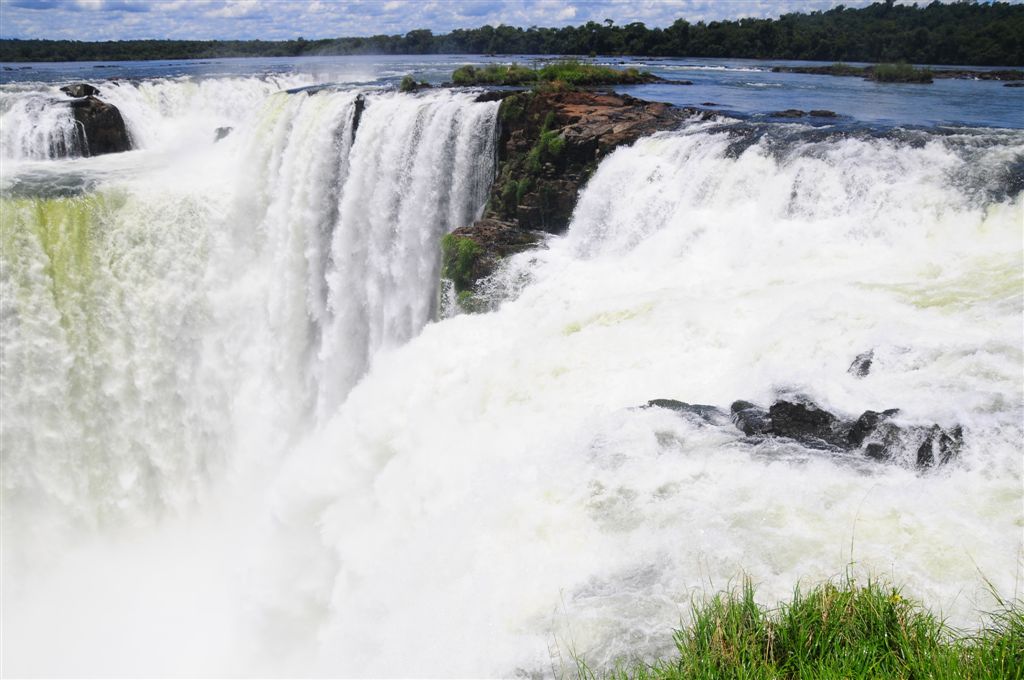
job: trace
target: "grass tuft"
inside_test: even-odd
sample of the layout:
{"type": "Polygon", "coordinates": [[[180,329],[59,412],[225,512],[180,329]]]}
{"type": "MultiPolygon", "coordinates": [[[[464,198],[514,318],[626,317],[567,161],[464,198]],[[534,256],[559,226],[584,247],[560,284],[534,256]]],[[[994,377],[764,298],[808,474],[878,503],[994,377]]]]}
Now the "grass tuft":
{"type": "MultiPolygon", "coordinates": [[[[918,603],[904,597],[898,589],[873,580],[862,586],[849,579],[837,584],[830,582],[803,593],[798,587],[791,601],[769,610],[755,602],[755,589],[748,580],[739,591],[720,593],[691,607],[691,623],[674,634],[678,657],[647,663],[620,664],[600,677],[637,680],[716,680],[721,678],[778,679],[805,678],[823,679],[858,678],[926,679],[965,678],[975,680],[1024,679],[1024,608],[1003,602],[979,633],[967,634],[953,630],[918,603]]],[[[576,659],[579,678],[599,677],[580,659],[576,659]]]]}

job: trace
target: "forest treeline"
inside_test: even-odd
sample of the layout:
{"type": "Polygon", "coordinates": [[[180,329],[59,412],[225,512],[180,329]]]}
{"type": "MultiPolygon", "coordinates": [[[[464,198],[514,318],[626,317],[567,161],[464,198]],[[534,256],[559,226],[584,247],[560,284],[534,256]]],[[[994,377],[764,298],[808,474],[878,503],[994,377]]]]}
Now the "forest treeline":
{"type": "Polygon", "coordinates": [[[0,61],[101,61],[237,57],[319,56],[369,54],[534,54],[711,57],[907,63],[1024,66],[1024,5],[1005,2],[979,3],[962,1],[946,4],[936,1],[926,6],[896,5],[890,0],[861,8],[836,7],[832,10],[785,14],[777,19],[746,18],[733,21],[689,22],[682,18],[665,28],[649,28],[639,22],[619,26],[610,20],[560,28],[488,26],[435,35],[431,30],[414,30],[405,34],[313,40],[241,41],[141,40],[96,42],[10,39],[0,41],[0,61]]]}

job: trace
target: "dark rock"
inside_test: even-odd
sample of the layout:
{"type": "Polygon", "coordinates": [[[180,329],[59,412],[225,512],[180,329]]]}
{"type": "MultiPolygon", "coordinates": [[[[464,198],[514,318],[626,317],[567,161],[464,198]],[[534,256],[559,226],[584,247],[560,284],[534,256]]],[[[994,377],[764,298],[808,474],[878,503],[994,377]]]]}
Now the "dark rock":
{"type": "Polygon", "coordinates": [[[805,403],[784,401],[777,401],[769,408],[768,415],[771,421],[770,434],[790,438],[815,448],[844,448],[846,430],[841,421],[832,414],[809,402],[805,403]]]}
{"type": "Polygon", "coordinates": [[[802,117],[806,115],[804,111],[796,109],[787,109],[787,110],[772,112],[774,113],[769,114],[774,117],[787,118],[795,118],[802,117]]]}
{"type": "Polygon", "coordinates": [[[702,421],[712,424],[724,424],[729,422],[728,415],[721,409],[713,405],[694,404],[668,399],[654,399],[647,403],[647,407],[656,407],[663,408],[674,411],[681,414],[689,414],[697,417],[702,421]]]}
{"type": "Polygon", "coordinates": [[[1002,85],[1005,87],[1015,88],[1024,87],[1024,82],[1009,82],[1002,85]]]}
{"type": "Polygon", "coordinates": [[[501,101],[520,92],[522,90],[489,90],[478,95],[474,100],[474,102],[482,102],[501,101]]]}
{"type": "Polygon", "coordinates": [[[945,464],[960,453],[963,443],[963,431],[961,425],[948,430],[941,429],[938,425],[934,425],[928,431],[917,451],[916,463],[919,468],[926,469],[938,464],[945,464]]]}
{"type": "Polygon", "coordinates": [[[704,106],[718,106],[719,104],[709,101],[705,101],[707,102],[703,102],[699,105],[704,106]]]}
{"type": "Polygon", "coordinates": [[[733,424],[748,436],[767,435],[771,429],[771,421],[766,410],[746,401],[740,400],[733,403],[730,408],[733,424]]]}
{"type": "Polygon", "coordinates": [[[679,85],[694,85],[693,81],[689,80],[667,80],[662,82],[664,84],[679,85]]]}
{"type": "Polygon", "coordinates": [[[857,377],[864,377],[869,374],[873,361],[873,350],[868,351],[857,355],[849,367],[847,372],[857,377]]]}
{"type": "Polygon", "coordinates": [[[354,142],[358,127],[361,121],[361,118],[366,105],[365,97],[361,94],[356,97],[353,108],[352,139],[351,141],[354,142]]]}
{"type": "Polygon", "coordinates": [[[61,87],[60,90],[69,96],[75,98],[80,98],[94,96],[100,93],[99,89],[87,83],[78,83],[61,87]]]}
{"type": "MultiPolygon", "coordinates": [[[[796,401],[778,400],[767,410],[747,401],[739,400],[730,405],[731,422],[748,437],[781,437],[793,440],[808,448],[837,452],[859,452],[868,458],[879,461],[902,460],[922,470],[947,463],[958,455],[963,445],[963,429],[959,426],[946,430],[938,425],[925,426],[900,424],[894,421],[900,410],[866,411],[854,421],[839,417],[806,400],[796,401]]],[[[694,405],[670,399],[655,399],[646,406],[666,408],[687,416],[695,416],[704,422],[718,426],[727,424],[726,414],[716,406],[694,405]]]]}
{"type": "Polygon", "coordinates": [[[900,412],[898,409],[889,409],[882,412],[878,412],[869,410],[864,412],[853,425],[850,429],[847,438],[850,446],[854,448],[860,448],[879,428],[884,423],[900,412]]]}
{"type": "Polygon", "coordinates": [[[837,117],[837,114],[835,112],[828,110],[811,110],[809,113],[810,116],[817,117],[837,117]]]}
{"type": "Polygon", "coordinates": [[[233,127],[218,127],[215,131],[215,142],[219,141],[229,135],[233,131],[233,127]]]}
{"type": "Polygon", "coordinates": [[[91,96],[80,99],[76,99],[71,102],[74,117],[78,124],[78,132],[82,136],[81,147],[90,156],[127,151],[132,149],[131,140],[120,112],[116,107],[91,96]]]}

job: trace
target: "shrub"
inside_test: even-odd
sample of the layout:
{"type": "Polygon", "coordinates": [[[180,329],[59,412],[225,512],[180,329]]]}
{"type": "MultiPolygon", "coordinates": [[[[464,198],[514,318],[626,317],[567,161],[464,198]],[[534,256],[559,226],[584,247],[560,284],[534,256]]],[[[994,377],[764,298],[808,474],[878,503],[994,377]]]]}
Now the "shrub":
{"type": "Polygon", "coordinates": [[[468,290],[473,282],[473,272],[475,263],[483,251],[478,243],[471,238],[458,236],[454,234],[447,234],[442,239],[442,276],[452,281],[458,293],[468,290]]]}
{"type": "Polygon", "coordinates": [[[903,63],[896,64],[878,64],[871,69],[871,79],[880,82],[926,83],[933,83],[931,72],[924,69],[918,69],[909,64],[903,63]]]}

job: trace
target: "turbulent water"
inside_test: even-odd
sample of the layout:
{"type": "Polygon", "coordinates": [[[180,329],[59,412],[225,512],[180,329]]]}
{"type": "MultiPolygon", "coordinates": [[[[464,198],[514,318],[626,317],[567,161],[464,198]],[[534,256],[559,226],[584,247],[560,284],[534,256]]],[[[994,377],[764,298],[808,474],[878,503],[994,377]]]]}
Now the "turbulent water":
{"type": "Polygon", "coordinates": [[[124,114],[138,151],[92,159],[48,160],[64,125],[31,107],[47,88],[20,85],[2,95],[2,393],[5,673],[16,675],[229,675],[494,676],[571,674],[577,655],[599,668],[625,656],[664,653],[692,598],[752,577],[766,602],[786,597],[793,586],[844,573],[888,575],[960,625],[975,626],[993,594],[1019,595],[1021,573],[1024,323],[1021,173],[1024,133],[1004,130],[835,128],[720,120],[646,138],[605,158],[582,194],[567,234],[509,260],[487,283],[496,311],[439,319],[439,239],[481,212],[494,171],[497,105],[447,90],[408,95],[369,87],[280,92],[313,83],[299,76],[128,81],[103,92],[124,114]],[[780,394],[803,394],[839,414],[899,407],[902,423],[964,426],[964,449],[952,465],[922,473],[909,462],[840,458],[791,443],[757,441],[656,408],[634,408],[656,397],[725,406],[739,398],[767,404],[780,394]],[[846,371],[855,355],[874,350],[872,372],[860,379],[846,371]],[[235,128],[217,143],[214,128],[235,128]]]}

